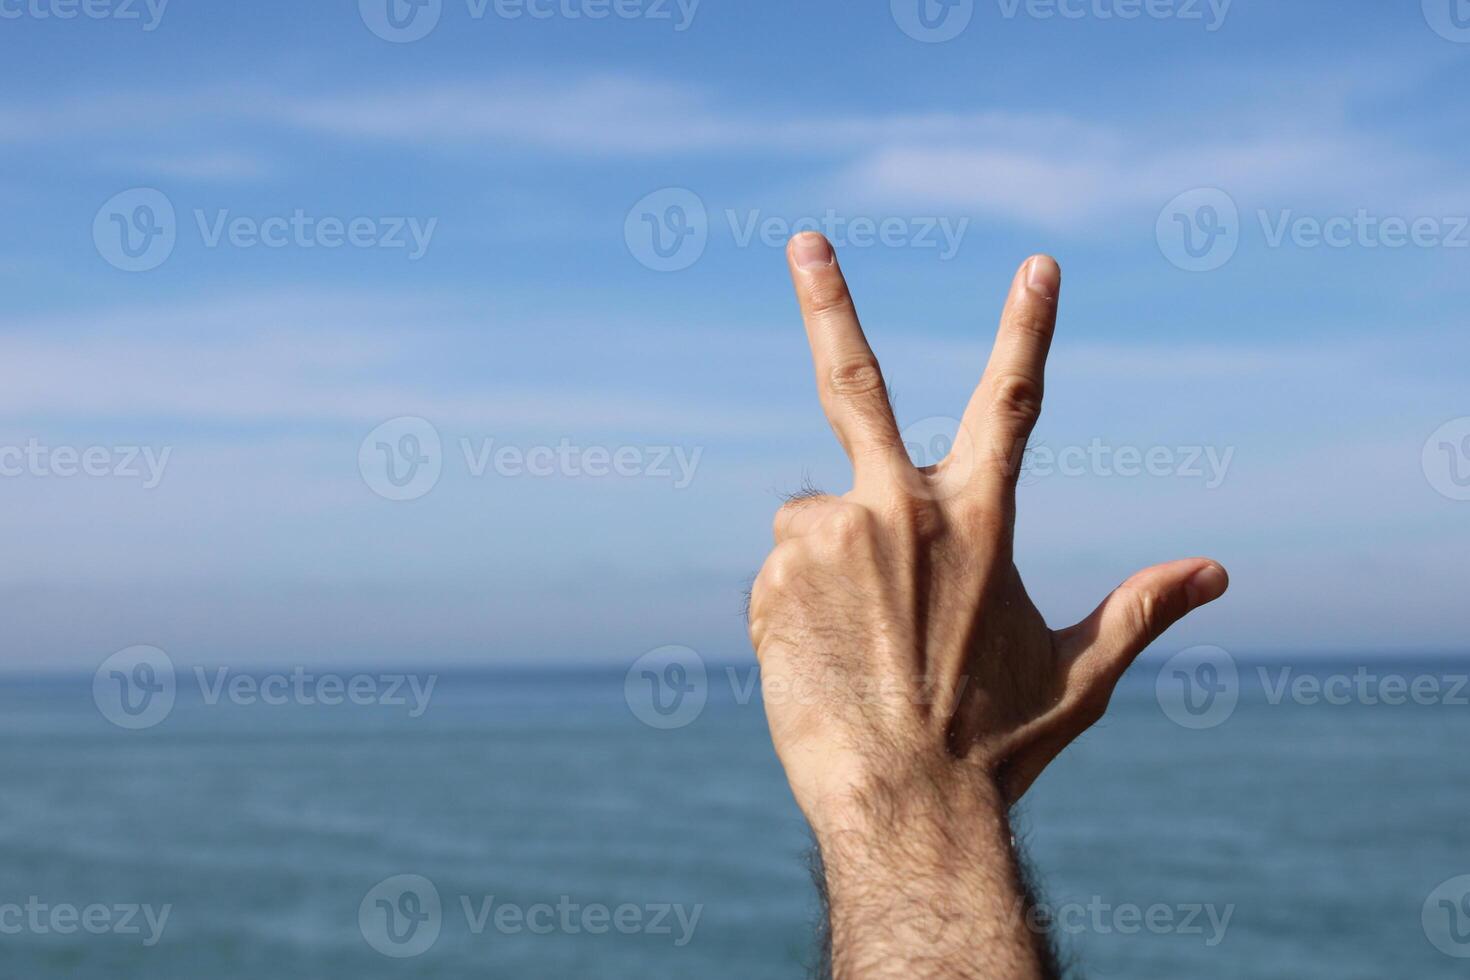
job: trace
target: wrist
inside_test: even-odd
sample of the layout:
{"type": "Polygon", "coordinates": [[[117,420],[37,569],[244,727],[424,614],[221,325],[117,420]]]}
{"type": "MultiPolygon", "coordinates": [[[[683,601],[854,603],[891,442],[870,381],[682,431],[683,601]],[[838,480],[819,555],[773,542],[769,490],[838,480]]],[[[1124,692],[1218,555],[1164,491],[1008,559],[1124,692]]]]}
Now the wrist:
{"type": "Polygon", "coordinates": [[[969,767],[951,766],[940,772],[913,771],[870,778],[826,796],[809,808],[808,819],[820,847],[837,855],[850,852],[857,857],[870,848],[888,852],[898,840],[907,848],[932,846],[950,853],[970,851],[983,844],[1002,843],[1009,848],[1010,836],[1007,809],[1001,789],[991,778],[969,767]]]}

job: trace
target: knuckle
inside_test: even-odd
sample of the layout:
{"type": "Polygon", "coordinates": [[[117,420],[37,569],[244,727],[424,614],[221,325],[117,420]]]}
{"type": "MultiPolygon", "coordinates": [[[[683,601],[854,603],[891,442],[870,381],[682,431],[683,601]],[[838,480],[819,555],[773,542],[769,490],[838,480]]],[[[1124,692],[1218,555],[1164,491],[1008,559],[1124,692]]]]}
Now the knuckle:
{"type": "Polygon", "coordinates": [[[772,521],[772,527],[773,535],[779,538],[790,525],[800,510],[806,505],[806,501],[792,500],[781,505],[777,510],[772,521]]]}
{"type": "Polygon", "coordinates": [[[1011,319],[1011,329],[1027,338],[1045,341],[1049,340],[1054,331],[1055,317],[1044,310],[1028,307],[1017,312],[1011,319]]]}
{"type": "Polygon", "coordinates": [[[1158,605],[1152,592],[1145,591],[1137,594],[1130,605],[1131,629],[1134,634],[1149,637],[1157,635],[1158,617],[1158,605]]]}
{"type": "Polygon", "coordinates": [[[788,500],[778,508],[773,519],[773,533],[778,539],[799,534],[802,526],[797,523],[800,518],[804,524],[815,516],[814,511],[818,511],[830,505],[832,498],[825,495],[801,495],[788,500]]]}
{"type": "Polygon", "coordinates": [[[752,645],[759,659],[761,650],[766,633],[766,621],[762,618],[752,618],[748,627],[748,634],[752,645]]]}
{"type": "Polygon", "coordinates": [[[1043,394],[1042,384],[1039,380],[1028,375],[1013,372],[998,376],[993,380],[991,387],[994,409],[998,415],[1013,420],[1032,424],[1039,416],[1043,394]]]}
{"type": "Polygon", "coordinates": [[[1144,637],[1151,641],[1159,636],[1183,614],[1182,603],[1177,595],[1169,593],[1160,593],[1151,589],[1146,589],[1137,593],[1131,605],[1132,615],[1132,626],[1136,634],[1144,637]]]}
{"type": "Polygon", "coordinates": [[[799,574],[799,560],[794,550],[786,548],[777,548],[768,558],[752,589],[753,605],[758,604],[763,607],[772,596],[779,595],[789,590],[795,582],[799,574]]]}
{"type": "Polygon", "coordinates": [[[884,391],[884,382],[880,367],[874,358],[870,356],[848,361],[833,367],[829,373],[828,383],[832,393],[841,396],[853,396],[872,395],[884,391]]]}
{"type": "Polygon", "coordinates": [[[842,550],[848,550],[859,544],[869,535],[872,525],[872,515],[863,505],[851,503],[844,503],[834,508],[831,514],[824,521],[822,527],[822,535],[828,543],[842,550]]]}
{"type": "Polygon", "coordinates": [[[910,533],[920,537],[926,537],[937,532],[942,524],[942,516],[937,502],[932,499],[905,493],[895,495],[888,507],[888,515],[890,520],[899,527],[910,533]]]}
{"type": "Polygon", "coordinates": [[[811,314],[816,317],[828,317],[835,314],[844,314],[854,309],[850,292],[841,275],[834,272],[829,274],[818,274],[810,286],[808,293],[808,307],[811,314]]]}

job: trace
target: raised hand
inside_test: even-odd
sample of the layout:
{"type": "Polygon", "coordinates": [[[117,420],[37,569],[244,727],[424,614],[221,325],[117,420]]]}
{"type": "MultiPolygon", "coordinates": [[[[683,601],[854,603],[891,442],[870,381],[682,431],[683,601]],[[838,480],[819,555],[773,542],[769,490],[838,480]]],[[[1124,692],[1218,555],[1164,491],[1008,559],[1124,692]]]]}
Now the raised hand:
{"type": "Polygon", "coordinates": [[[978,778],[995,784],[1006,802],[1018,799],[1052,758],[1103,714],[1119,676],[1142,650],[1185,613],[1222,595],[1228,580],[1221,565],[1196,557],[1141,570],[1106,598],[1091,616],[1067,629],[1050,630],[1028,596],[1012,559],[1016,480],[1022,451],[1041,409],[1044,367],[1055,324],[1061,270],[1047,255],[1028,259],[1014,278],[989,363],[965,412],[952,453],[935,466],[917,470],[906,456],[879,365],[869,347],[832,248],[821,236],[810,232],[792,240],[788,256],[812,352],[821,404],[853,466],[854,486],[845,496],[804,496],[783,506],[775,517],[775,546],[752,588],[750,626],[766,690],[809,693],[766,698],[772,735],[798,801],[814,823],[825,819],[826,809],[895,781],[920,780],[952,785],[978,778]]]}

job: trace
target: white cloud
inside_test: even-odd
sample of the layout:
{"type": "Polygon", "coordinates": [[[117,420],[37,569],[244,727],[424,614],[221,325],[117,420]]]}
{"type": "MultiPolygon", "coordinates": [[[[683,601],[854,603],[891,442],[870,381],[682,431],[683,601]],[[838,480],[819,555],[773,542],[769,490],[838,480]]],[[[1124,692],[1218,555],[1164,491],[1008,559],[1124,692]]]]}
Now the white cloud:
{"type": "Polygon", "coordinates": [[[409,414],[481,430],[587,431],[638,430],[650,433],[720,435],[779,434],[786,426],[786,416],[773,409],[705,400],[693,404],[670,394],[652,393],[634,379],[619,385],[616,372],[601,371],[606,379],[600,388],[587,387],[561,375],[550,385],[455,375],[469,323],[477,353],[496,361],[497,337],[508,347],[556,332],[569,343],[598,346],[605,366],[626,355],[627,335],[585,331],[577,325],[477,323],[443,305],[407,297],[351,298],[300,295],[148,310],[0,320],[0,420],[156,420],[225,424],[254,423],[361,424],[409,414]]]}
{"type": "MultiPolygon", "coordinates": [[[[1287,125],[1277,107],[1263,100],[1252,114],[1233,109],[1210,124],[1208,112],[1166,120],[1095,120],[1055,113],[984,108],[893,113],[748,107],[685,82],[625,74],[587,74],[575,77],[507,74],[377,90],[220,92],[206,89],[190,94],[119,93],[101,100],[60,98],[54,105],[0,110],[0,141],[40,143],[105,137],[120,144],[146,136],[151,149],[138,157],[156,162],[161,173],[235,180],[260,176],[264,159],[238,147],[242,131],[309,133],[321,138],[411,146],[415,151],[556,154],[574,161],[613,156],[634,159],[710,153],[828,159],[812,182],[829,202],[839,198],[852,207],[884,206],[970,212],[1061,230],[1089,225],[1131,208],[1157,209],[1177,192],[1200,186],[1222,187],[1245,208],[1260,206],[1328,207],[1339,213],[1366,206],[1409,215],[1448,213],[1470,200],[1470,190],[1454,161],[1441,159],[1400,133],[1387,134],[1358,123],[1346,107],[1364,94],[1361,78],[1301,91],[1312,112],[1292,114],[1287,125]],[[161,157],[155,147],[163,136],[191,140],[193,148],[161,157]],[[229,149],[207,144],[218,127],[229,149]]],[[[1261,87],[1261,71],[1242,76],[1254,91],[1261,87]]],[[[1231,92],[1229,81],[1216,76],[1213,90],[1231,92]]],[[[1382,85],[1395,91],[1403,80],[1387,79],[1382,85]]]]}

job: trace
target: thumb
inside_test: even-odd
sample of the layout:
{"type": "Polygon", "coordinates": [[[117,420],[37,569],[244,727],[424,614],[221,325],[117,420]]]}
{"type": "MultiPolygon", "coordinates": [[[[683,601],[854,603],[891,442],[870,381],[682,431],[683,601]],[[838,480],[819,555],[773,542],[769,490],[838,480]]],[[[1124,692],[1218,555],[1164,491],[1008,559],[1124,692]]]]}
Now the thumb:
{"type": "Polygon", "coordinates": [[[1056,634],[1059,650],[1084,677],[1117,679],[1144,649],[1189,612],[1220,597],[1228,587],[1228,575],[1222,566],[1210,559],[1192,558],[1161,564],[1138,572],[1112,592],[1085,620],[1056,634]]]}

